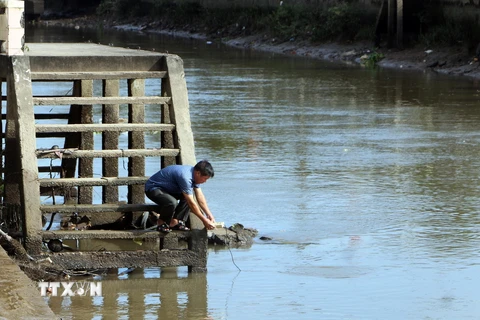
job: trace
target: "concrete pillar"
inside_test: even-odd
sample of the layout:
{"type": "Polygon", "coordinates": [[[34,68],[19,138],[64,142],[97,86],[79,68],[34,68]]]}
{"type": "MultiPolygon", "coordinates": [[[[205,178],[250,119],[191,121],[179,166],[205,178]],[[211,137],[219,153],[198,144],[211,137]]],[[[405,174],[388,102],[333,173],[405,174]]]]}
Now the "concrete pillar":
{"type": "MultiPolygon", "coordinates": [[[[119,104],[107,104],[103,106],[103,115],[102,122],[111,124],[119,122],[119,104]]],[[[103,173],[103,177],[118,177],[118,158],[102,158],[103,173]]],[[[119,132],[104,132],[102,135],[102,149],[106,150],[111,149],[118,149],[118,144],[119,132]]],[[[119,80],[103,80],[103,95],[106,97],[116,97],[120,96],[119,91],[119,80]]],[[[118,202],[118,186],[103,186],[103,203],[114,203],[118,202]]]]}
{"type": "Polygon", "coordinates": [[[2,0],[0,3],[0,31],[1,53],[11,56],[12,55],[23,55],[24,35],[25,34],[24,27],[24,1],[6,0],[2,0]]]}
{"type": "Polygon", "coordinates": [[[25,238],[25,247],[30,254],[39,254],[41,251],[42,239],[40,234],[42,227],[40,204],[40,187],[38,177],[38,167],[36,153],[35,121],[32,94],[31,78],[30,73],[30,62],[28,56],[12,56],[8,65],[7,84],[9,88],[8,102],[8,113],[13,113],[9,122],[14,121],[16,141],[8,141],[17,145],[20,175],[18,176],[20,184],[20,199],[21,211],[23,218],[23,230],[25,238]]]}
{"type": "MultiPolygon", "coordinates": [[[[78,164],[78,178],[89,178],[93,177],[93,158],[80,158],[78,164]]],[[[93,203],[93,186],[80,186],[78,189],[78,203],[83,204],[89,204],[93,203]]],[[[94,132],[81,132],[80,150],[94,150],[94,132]]],[[[83,105],[81,109],[81,123],[88,124],[93,124],[93,105],[83,105]]],[[[85,97],[93,97],[93,80],[80,80],[80,96],[85,97]]]]}
{"type": "MultiPolygon", "coordinates": [[[[128,161],[128,176],[145,176],[145,157],[131,157],[128,161]]],[[[129,104],[128,118],[129,123],[145,123],[145,104],[129,104]]],[[[128,188],[128,203],[145,203],[144,185],[130,185],[128,188]]],[[[129,96],[145,96],[145,79],[128,79],[128,92],[129,96]]],[[[128,137],[128,149],[145,149],[145,137],[143,132],[129,132],[128,137]]]]}
{"type": "Polygon", "coordinates": [[[181,152],[177,160],[179,164],[192,165],[196,164],[195,152],[193,134],[191,127],[191,123],[189,109],[189,105],[185,75],[183,68],[183,62],[179,56],[167,56],[166,59],[169,77],[167,83],[165,83],[167,95],[172,98],[172,103],[169,110],[169,115],[172,123],[176,124],[175,134],[178,145],[174,146],[177,148],[181,145],[181,152]]]}

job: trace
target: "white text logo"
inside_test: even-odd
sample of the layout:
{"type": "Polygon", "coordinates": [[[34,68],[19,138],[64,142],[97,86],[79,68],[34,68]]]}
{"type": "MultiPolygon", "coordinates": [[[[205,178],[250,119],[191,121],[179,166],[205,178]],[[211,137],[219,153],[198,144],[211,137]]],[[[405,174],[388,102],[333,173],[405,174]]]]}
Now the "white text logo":
{"type": "Polygon", "coordinates": [[[48,296],[46,295],[55,296],[102,296],[102,282],[39,282],[38,286],[39,286],[41,292],[41,296],[48,296]]]}

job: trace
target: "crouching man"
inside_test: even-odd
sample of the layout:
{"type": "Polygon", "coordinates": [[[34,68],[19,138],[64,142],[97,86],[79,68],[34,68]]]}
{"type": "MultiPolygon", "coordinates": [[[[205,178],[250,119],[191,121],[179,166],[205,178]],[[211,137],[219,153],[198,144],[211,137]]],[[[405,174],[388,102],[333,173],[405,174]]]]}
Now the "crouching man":
{"type": "Polygon", "coordinates": [[[149,178],[145,185],[145,193],[148,198],[160,206],[160,216],[157,223],[157,230],[161,232],[169,232],[172,230],[190,230],[186,225],[191,210],[203,223],[208,230],[215,229],[215,219],[208,207],[206,199],[200,187],[201,185],[214,176],[214,171],[212,165],[206,160],[202,160],[194,166],[184,165],[174,165],[168,166],[162,169],[149,178]]]}

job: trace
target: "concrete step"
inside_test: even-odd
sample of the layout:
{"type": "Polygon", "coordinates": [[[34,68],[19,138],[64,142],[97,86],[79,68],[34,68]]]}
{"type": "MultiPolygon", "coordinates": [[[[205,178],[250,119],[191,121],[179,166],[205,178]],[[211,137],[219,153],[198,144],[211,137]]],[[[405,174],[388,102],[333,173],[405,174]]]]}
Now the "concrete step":
{"type": "Polygon", "coordinates": [[[129,212],[152,211],[159,211],[159,206],[155,204],[147,204],[144,203],[140,204],[73,204],[51,205],[41,205],[40,210],[44,213],[55,213],[53,212],[62,213],[92,213],[92,214],[100,212],[129,212]]]}
{"type": "Polygon", "coordinates": [[[73,158],[112,158],[135,157],[158,157],[162,156],[173,157],[178,156],[180,151],[179,149],[165,149],[128,149],[94,150],[84,150],[68,149],[46,150],[36,150],[37,158],[58,158],[56,152],[60,152],[62,154],[62,158],[68,159],[73,158]]]}
{"type": "Polygon", "coordinates": [[[48,97],[33,97],[33,105],[45,105],[49,106],[58,105],[86,105],[109,104],[131,104],[135,105],[142,104],[171,104],[171,97],[150,96],[114,97],[83,97],[65,96],[61,96],[55,97],[52,96],[48,97]]]}
{"type": "Polygon", "coordinates": [[[144,185],[148,179],[148,177],[130,176],[132,177],[113,177],[91,178],[53,178],[39,179],[40,185],[42,187],[62,187],[85,186],[113,186],[136,185],[144,185]]]}
{"type": "Polygon", "coordinates": [[[141,71],[109,71],[93,72],[89,72],[57,72],[53,73],[49,72],[31,72],[31,80],[42,81],[60,81],[83,80],[104,80],[127,79],[137,79],[160,78],[167,78],[167,71],[147,71],[149,72],[141,71]]]}
{"type": "Polygon", "coordinates": [[[189,235],[189,231],[174,231],[170,233],[163,233],[153,230],[154,231],[140,230],[84,230],[80,231],[70,230],[58,230],[56,231],[46,231],[42,232],[42,236],[43,240],[58,239],[66,240],[97,239],[156,239],[166,237],[170,237],[187,239],[189,235]]]}
{"type": "Polygon", "coordinates": [[[111,123],[107,124],[36,124],[36,133],[45,133],[68,132],[70,133],[75,132],[127,132],[125,131],[134,132],[159,131],[171,131],[176,127],[172,124],[143,123],[111,123]]]}
{"type": "Polygon", "coordinates": [[[200,260],[205,260],[202,253],[184,249],[165,249],[157,251],[149,250],[127,251],[75,252],[61,252],[47,255],[52,260],[54,265],[67,269],[92,269],[115,268],[121,267],[126,268],[166,267],[173,267],[194,265],[200,260]]]}
{"type": "MultiPolygon", "coordinates": [[[[35,120],[44,120],[63,119],[68,119],[70,118],[70,114],[66,113],[36,113],[34,116],[35,120]]],[[[1,117],[2,121],[6,119],[6,114],[2,114],[1,117]]],[[[2,100],[6,101],[6,97],[2,100]]]]}

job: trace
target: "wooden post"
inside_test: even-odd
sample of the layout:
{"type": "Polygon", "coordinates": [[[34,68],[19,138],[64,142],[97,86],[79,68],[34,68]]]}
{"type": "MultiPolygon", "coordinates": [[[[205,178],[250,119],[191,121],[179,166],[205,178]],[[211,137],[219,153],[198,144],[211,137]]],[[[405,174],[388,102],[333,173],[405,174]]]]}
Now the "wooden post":
{"type": "MultiPolygon", "coordinates": [[[[107,105],[103,105],[103,116],[102,123],[119,123],[119,104],[109,104],[107,105]]],[[[103,158],[103,177],[118,177],[118,158],[103,158]]],[[[102,150],[113,149],[118,149],[118,142],[119,132],[104,132],[102,135],[102,150]]],[[[103,96],[108,97],[119,97],[119,80],[103,80],[103,96]]],[[[104,186],[102,194],[103,203],[114,203],[118,202],[118,186],[104,186]]]]}
{"type": "Polygon", "coordinates": [[[387,28],[388,32],[388,36],[387,45],[389,49],[394,46],[395,23],[395,1],[397,0],[388,0],[388,24],[387,28]]]}
{"type": "Polygon", "coordinates": [[[35,151],[36,147],[35,122],[31,81],[30,72],[30,65],[29,58],[25,56],[12,56],[9,60],[7,75],[7,84],[9,89],[7,98],[8,108],[8,112],[12,114],[9,119],[14,121],[14,129],[16,141],[11,140],[7,142],[17,144],[17,154],[12,154],[14,161],[19,162],[19,167],[20,171],[17,177],[20,184],[20,199],[21,211],[23,218],[23,230],[25,241],[25,247],[28,252],[32,254],[39,254],[41,251],[42,239],[40,234],[42,227],[40,205],[40,187],[38,179],[38,165],[35,151]]]}
{"type": "Polygon", "coordinates": [[[402,49],[403,49],[403,0],[397,0],[397,42],[397,48],[402,49]]]}

